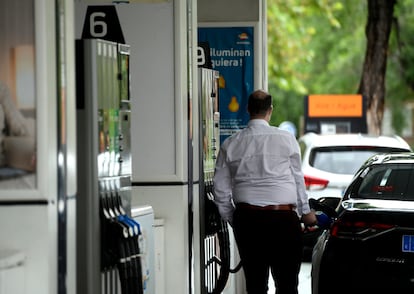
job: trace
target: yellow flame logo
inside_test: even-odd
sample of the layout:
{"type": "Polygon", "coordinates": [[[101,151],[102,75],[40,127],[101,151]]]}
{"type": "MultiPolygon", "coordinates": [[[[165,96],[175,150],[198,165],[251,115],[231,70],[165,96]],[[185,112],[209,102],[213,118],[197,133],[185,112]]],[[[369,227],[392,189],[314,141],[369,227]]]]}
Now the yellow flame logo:
{"type": "Polygon", "coordinates": [[[228,106],[228,109],[232,112],[236,112],[238,111],[240,106],[237,100],[237,97],[236,96],[232,96],[231,100],[228,106]]]}
{"type": "Polygon", "coordinates": [[[219,86],[219,88],[224,89],[226,85],[226,82],[223,76],[221,74],[219,77],[219,82],[218,80],[219,86]]]}

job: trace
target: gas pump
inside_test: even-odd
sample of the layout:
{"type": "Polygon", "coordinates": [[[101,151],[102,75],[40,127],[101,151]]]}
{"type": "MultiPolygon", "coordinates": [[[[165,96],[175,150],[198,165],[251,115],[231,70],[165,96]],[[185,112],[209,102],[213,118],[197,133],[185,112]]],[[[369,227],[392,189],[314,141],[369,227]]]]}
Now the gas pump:
{"type": "Polygon", "coordinates": [[[226,222],[222,221],[217,208],[213,201],[213,180],[215,164],[220,145],[220,134],[219,121],[220,117],[219,108],[219,95],[218,86],[219,72],[211,69],[203,68],[199,68],[199,132],[200,160],[199,164],[200,186],[200,216],[201,220],[200,225],[202,266],[201,279],[203,287],[200,293],[217,294],[222,292],[227,283],[231,271],[230,266],[230,244],[228,226],[226,222]]]}
{"type": "Polygon", "coordinates": [[[141,231],[140,225],[131,217],[131,169],[130,136],[129,57],[129,46],[99,39],[77,40],[77,128],[78,144],[77,149],[78,161],[77,232],[77,293],[84,294],[95,293],[110,294],[140,294],[144,293],[143,286],[139,242],[141,231]]]}

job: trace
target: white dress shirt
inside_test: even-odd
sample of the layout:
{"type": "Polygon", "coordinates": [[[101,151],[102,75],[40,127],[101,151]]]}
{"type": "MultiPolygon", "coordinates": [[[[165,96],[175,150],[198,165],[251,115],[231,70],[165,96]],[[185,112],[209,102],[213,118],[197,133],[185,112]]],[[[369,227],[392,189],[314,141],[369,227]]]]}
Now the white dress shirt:
{"type": "Polygon", "coordinates": [[[301,161],[300,148],[295,137],[291,133],[269,125],[267,121],[262,119],[254,119],[249,121],[247,127],[225,140],[221,146],[216,163],[214,181],[215,202],[223,219],[231,224],[234,210],[234,204],[242,202],[260,206],[284,204],[295,204],[299,216],[310,212],[308,197],[305,190],[304,177],[301,168],[301,161]]]}

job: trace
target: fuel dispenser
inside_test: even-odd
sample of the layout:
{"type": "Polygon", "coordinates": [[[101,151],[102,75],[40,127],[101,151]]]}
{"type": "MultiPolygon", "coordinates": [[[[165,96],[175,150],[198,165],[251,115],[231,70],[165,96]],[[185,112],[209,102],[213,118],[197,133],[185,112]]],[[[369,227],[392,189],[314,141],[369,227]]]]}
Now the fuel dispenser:
{"type": "Polygon", "coordinates": [[[215,164],[220,146],[220,132],[219,121],[220,117],[219,108],[219,72],[208,68],[199,68],[199,132],[200,160],[199,164],[200,186],[200,224],[202,267],[201,273],[202,289],[202,293],[215,294],[221,293],[226,286],[230,273],[238,270],[230,270],[230,242],[228,226],[226,222],[222,221],[217,208],[213,201],[214,197],[213,192],[213,180],[215,164]]]}
{"type": "Polygon", "coordinates": [[[131,193],[130,112],[129,69],[129,46],[99,39],[77,40],[77,123],[78,185],[77,208],[77,293],[84,294],[97,293],[110,294],[140,294],[144,293],[142,278],[142,270],[140,246],[141,227],[131,216],[131,207],[130,203],[131,193]]]}

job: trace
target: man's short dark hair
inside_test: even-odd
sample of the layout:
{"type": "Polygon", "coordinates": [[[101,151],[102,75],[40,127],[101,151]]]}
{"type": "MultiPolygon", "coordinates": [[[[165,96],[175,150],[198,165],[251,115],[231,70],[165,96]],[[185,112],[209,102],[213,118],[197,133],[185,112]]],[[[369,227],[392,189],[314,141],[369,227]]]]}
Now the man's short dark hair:
{"type": "Polygon", "coordinates": [[[272,104],[272,96],[266,92],[262,90],[257,90],[255,91],[249,95],[248,102],[248,110],[251,116],[252,115],[264,115],[271,108],[272,104]]]}

